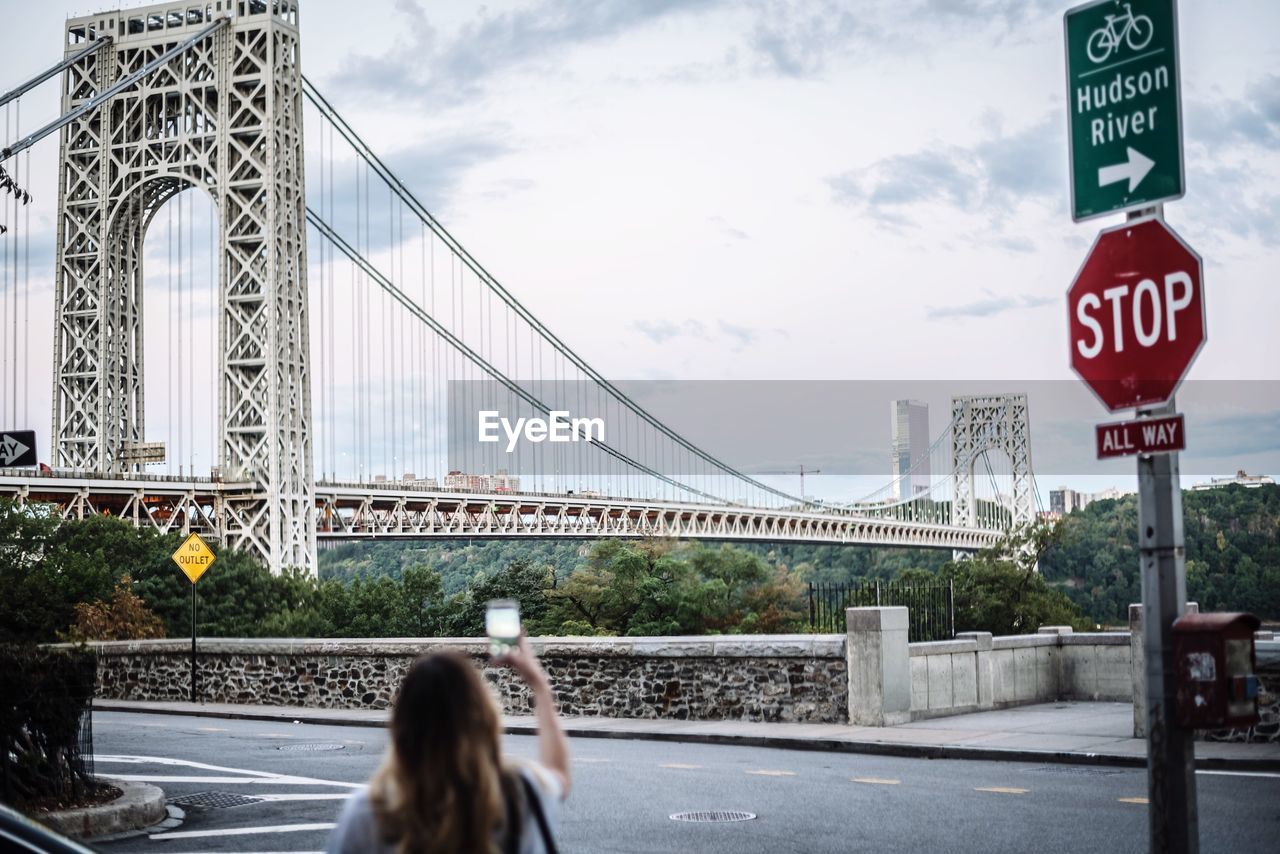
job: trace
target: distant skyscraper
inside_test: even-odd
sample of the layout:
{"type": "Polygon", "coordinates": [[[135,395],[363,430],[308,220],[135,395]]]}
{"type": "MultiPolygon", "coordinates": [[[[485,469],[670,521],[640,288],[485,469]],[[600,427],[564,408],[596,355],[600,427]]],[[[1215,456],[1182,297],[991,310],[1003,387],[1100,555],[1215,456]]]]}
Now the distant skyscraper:
{"type": "Polygon", "coordinates": [[[895,485],[895,497],[899,500],[904,500],[929,490],[931,473],[928,453],[930,441],[927,404],[911,400],[896,400],[891,402],[891,450],[892,474],[895,485]]]}

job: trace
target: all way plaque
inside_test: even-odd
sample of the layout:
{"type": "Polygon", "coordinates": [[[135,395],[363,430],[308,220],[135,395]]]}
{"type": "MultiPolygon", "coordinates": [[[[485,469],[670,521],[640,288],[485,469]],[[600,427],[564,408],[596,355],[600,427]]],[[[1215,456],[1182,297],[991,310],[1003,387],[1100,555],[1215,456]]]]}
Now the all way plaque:
{"type": "Polygon", "coordinates": [[[1103,459],[1141,454],[1166,453],[1185,449],[1184,419],[1182,414],[1158,418],[1148,418],[1098,425],[1096,429],[1097,457],[1103,459]]]}

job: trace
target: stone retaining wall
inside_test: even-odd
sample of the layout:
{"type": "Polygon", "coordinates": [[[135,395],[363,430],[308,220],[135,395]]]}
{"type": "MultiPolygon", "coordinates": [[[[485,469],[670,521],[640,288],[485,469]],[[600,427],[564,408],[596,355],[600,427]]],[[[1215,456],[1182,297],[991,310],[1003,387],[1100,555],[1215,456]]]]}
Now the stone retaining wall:
{"type": "MultiPolygon", "coordinates": [[[[630,638],[534,639],[533,644],[549,674],[562,712],[572,716],[847,723],[847,677],[843,635],[805,635],[801,636],[737,636],[678,638],[630,638]]],[[[438,649],[455,649],[483,663],[486,644],[475,639],[295,640],[249,639],[209,639],[198,642],[198,685],[204,701],[338,708],[387,708],[414,657],[438,649]]],[[[98,697],[129,700],[186,700],[189,696],[189,642],[170,640],[95,643],[100,656],[98,697]]],[[[526,687],[507,670],[482,664],[486,678],[494,685],[507,713],[530,712],[526,687]]]]}

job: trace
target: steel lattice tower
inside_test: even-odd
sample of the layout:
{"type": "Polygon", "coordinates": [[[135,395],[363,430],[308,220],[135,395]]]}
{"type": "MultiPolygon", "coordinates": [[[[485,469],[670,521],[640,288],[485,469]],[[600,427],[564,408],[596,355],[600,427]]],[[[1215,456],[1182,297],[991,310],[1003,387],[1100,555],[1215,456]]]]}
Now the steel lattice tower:
{"type": "Polygon", "coordinates": [[[186,188],[202,188],[213,200],[218,219],[218,460],[223,479],[255,484],[218,507],[226,544],[252,551],[277,572],[290,565],[314,571],[315,545],[307,298],[301,71],[297,4],[291,0],[219,0],[199,4],[163,4],[69,19],[67,53],[82,50],[71,34],[89,27],[110,37],[94,54],[66,71],[62,96],[64,114],[223,16],[231,21],[62,131],[59,162],[58,249],[55,303],[53,437],[59,466],[118,475],[137,468],[124,457],[124,444],[144,440],[142,245],[148,224],[165,202],[186,188]]]}
{"type": "Polygon", "coordinates": [[[1002,450],[1009,459],[1012,472],[1012,522],[1014,527],[1032,524],[1036,518],[1034,487],[1032,476],[1028,403],[1025,393],[953,397],[952,402],[952,464],[956,482],[953,518],[955,524],[972,527],[977,525],[977,501],[974,485],[975,464],[987,450],[1002,450]]]}

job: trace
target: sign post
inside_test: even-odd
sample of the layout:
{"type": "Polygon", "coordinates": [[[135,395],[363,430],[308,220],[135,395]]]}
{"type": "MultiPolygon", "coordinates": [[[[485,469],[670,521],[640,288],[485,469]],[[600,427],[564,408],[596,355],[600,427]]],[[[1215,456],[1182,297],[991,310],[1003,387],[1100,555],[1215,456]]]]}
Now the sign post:
{"type": "MultiPolygon", "coordinates": [[[[1185,612],[1186,594],[1184,531],[1178,453],[1138,454],[1139,518],[1139,548],[1143,605],[1143,646],[1146,684],[1150,850],[1188,854],[1199,851],[1198,822],[1193,731],[1177,725],[1177,670],[1173,653],[1173,622],[1185,612]]],[[[1163,417],[1175,412],[1172,398],[1167,405],[1139,411],[1140,417],[1163,417]]]]}
{"type": "Polygon", "coordinates": [[[1072,217],[1076,222],[1119,211],[1130,212],[1125,224],[1102,231],[1068,291],[1070,365],[1110,412],[1136,407],[1138,420],[1098,425],[1096,438],[1099,458],[1136,454],[1139,491],[1139,545],[1143,600],[1150,841],[1151,852],[1199,852],[1193,733],[1177,724],[1172,625],[1186,607],[1184,537],[1178,451],[1185,448],[1184,421],[1174,408],[1175,391],[1206,340],[1202,260],[1163,222],[1163,202],[1184,195],[1176,0],[1095,0],[1068,10],[1064,15],[1072,217]]]}
{"type": "Polygon", "coordinates": [[[197,606],[196,587],[197,583],[217,557],[198,534],[192,532],[172,555],[172,559],[188,578],[191,584],[191,633],[190,674],[190,702],[196,702],[198,697],[196,659],[197,615],[197,606]]]}
{"type": "Polygon", "coordinates": [[[1136,407],[1138,420],[1099,425],[1097,432],[1099,458],[1136,454],[1139,489],[1139,544],[1144,613],[1144,650],[1147,710],[1149,816],[1152,851],[1192,854],[1198,851],[1193,732],[1176,724],[1176,675],[1172,647],[1172,625],[1185,609],[1186,593],[1182,501],[1177,451],[1185,447],[1182,417],[1174,412],[1174,393],[1206,341],[1202,261],[1164,222],[1159,208],[1131,213],[1125,223],[1101,232],[1067,293],[1071,366],[1110,412],[1136,407]]]}
{"type": "Polygon", "coordinates": [[[1072,217],[1076,221],[1152,205],[1184,195],[1176,0],[1099,0],[1068,10],[1064,16],[1068,100],[1072,217]]]}

